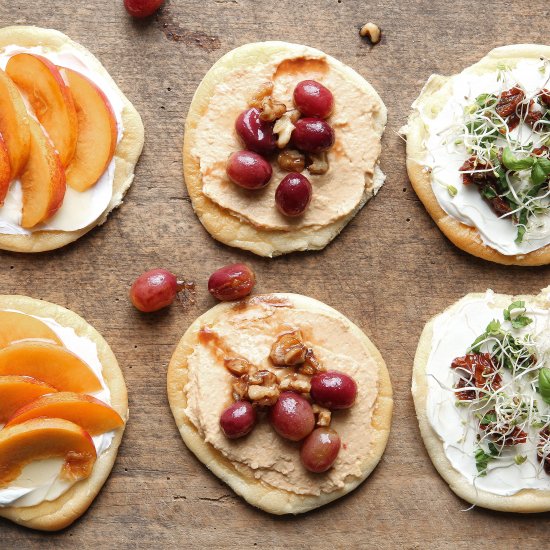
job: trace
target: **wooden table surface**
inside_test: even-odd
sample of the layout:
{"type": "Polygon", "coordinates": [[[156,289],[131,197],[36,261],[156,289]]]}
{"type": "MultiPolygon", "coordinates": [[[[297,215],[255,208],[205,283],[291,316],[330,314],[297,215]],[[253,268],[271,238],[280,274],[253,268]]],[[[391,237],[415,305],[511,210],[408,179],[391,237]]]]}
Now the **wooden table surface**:
{"type": "Polygon", "coordinates": [[[146,128],[145,148],[125,203],[102,227],[62,250],[35,256],[0,252],[0,294],[18,293],[45,299],[75,310],[97,328],[112,346],[126,378],[130,401],[130,419],[113,473],[89,511],[73,526],[58,534],[37,533],[0,520],[0,548],[35,548],[49,543],[59,548],[237,547],[310,548],[372,547],[377,548],[471,548],[490,541],[494,548],[543,548],[547,540],[549,514],[522,516],[476,509],[466,512],[467,505],[453,494],[433,468],[420,437],[410,392],[411,366],[420,332],[426,320],[466,293],[490,288],[503,293],[535,293],[549,282],[550,268],[506,268],[478,260],[454,248],[434,225],[409,185],[404,165],[404,144],[397,134],[426,78],[433,73],[451,74],[476,61],[495,46],[518,42],[548,42],[550,4],[545,0],[516,1],[428,0],[385,2],[349,0],[170,0],[157,18],[141,23],[130,20],[119,0],[1,0],[0,25],[31,24],[58,29],[90,49],[99,58],[141,114],[146,128]],[[258,274],[258,292],[285,291],[304,293],[330,304],[359,324],[381,350],[391,373],[395,402],[393,428],[385,455],[371,477],[356,491],[331,505],[299,517],[272,517],[247,505],[191,455],[182,442],[169,409],[165,389],[166,367],[176,343],[192,320],[214,304],[206,290],[207,276],[218,267],[235,261],[247,261],[258,274]],[[266,38],[304,43],[322,49],[352,66],[375,86],[389,109],[389,121],[383,142],[382,167],[388,177],[385,186],[326,250],[318,253],[299,253],[268,261],[212,241],[195,217],[182,179],[181,152],[184,119],[193,94],[203,75],[220,56],[238,45],[266,38]],[[148,316],[140,315],[127,301],[128,284],[144,269],[163,266],[197,282],[196,301],[148,316]],[[371,19],[383,28],[383,41],[374,48],[358,36],[358,28],[371,19]]]}

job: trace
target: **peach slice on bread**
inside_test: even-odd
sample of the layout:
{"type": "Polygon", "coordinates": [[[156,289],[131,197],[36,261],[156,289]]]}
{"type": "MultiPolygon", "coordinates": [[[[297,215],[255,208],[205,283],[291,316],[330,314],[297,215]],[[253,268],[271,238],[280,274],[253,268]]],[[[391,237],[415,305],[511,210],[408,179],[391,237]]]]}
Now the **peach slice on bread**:
{"type": "Polygon", "coordinates": [[[14,179],[20,174],[27,162],[30,150],[30,141],[29,120],[28,113],[20,93],[16,86],[6,73],[0,69],[0,130],[8,152],[10,167],[10,180],[14,179]]]}
{"type": "Polygon", "coordinates": [[[23,205],[21,227],[29,229],[50,218],[62,205],[66,189],[65,172],[58,155],[42,131],[39,124],[35,120],[29,119],[30,125],[31,143],[29,159],[20,179],[23,193],[23,205]]]}
{"type": "Polygon", "coordinates": [[[97,457],[96,450],[91,436],[78,425],[63,419],[38,418],[0,430],[0,487],[7,485],[18,477],[25,466],[34,461],[51,458],[60,458],[64,459],[62,478],[76,481],[87,478],[91,473],[97,457]]]}
{"type": "Polygon", "coordinates": [[[0,206],[2,206],[4,202],[6,196],[8,192],[11,180],[11,168],[8,151],[1,133],[0,134],[0,206]]]}
{"type": "Polygon", "coordinates": [[[53,330],[48,327],[45,323],[35,317],[14,311],[0,311],[0,349],[5,347],[14,342],[29,339],[35,339],[48,340],[57,344],[62,345],[61,341],[53,330]]]}
{"type": "Polygon", "coordinates": [[[26,405],[34,401],[43,395],[58,392],[55,388],[39,380],[25,376],[0,376],[0,424],[7,422],[17,411],[26,405]]]}
{"type": "Polygon", "coordinates": [[[45,417],[54,418],[61,418],[72,422],[80,426],[91,435],[98,435],[123,426],[124,422],[118,413],[111,407],[99,400],[91,396],[72,392],[62,392],[40,397],[16,411],[6,424],[7,427],[24,422],[33,418],[45,417]]]}
{"type": "Polygon", "coordinates": [[[74,156],[66,170],[67,184],[74,189],[82,192],[93,186],[100,178],[107,168],[113,157],[117,142],[117,123],[115,115],[107,97],[93,82],[79,73],[67,68],[58,67],[68,82],[75,106],[78,120],[78,137],[74,156]]]}
{"type": "Polygon", "coordinates": [[[44,128],[58,152],[63,166],[67,166],[73,158],[76,147],[78,132],[78,124],[76,112],[71,93],[64,81],[57,67],[47,59],[38,55],[25,53],[21,53],[10,57],[6,67],[6,73],[26,96],[37,118],[44,128]]]}
{"type": "Polygon", "coordinates": [[[28,340],[14,343],[0,350],[0,376],[9,375],[30,376],[51,385],[60,391],[85,392],[95,392],[102,389],[101,382],[89,366],[76,355],[65,348],[58,345],[45,342],[28,340]]]}

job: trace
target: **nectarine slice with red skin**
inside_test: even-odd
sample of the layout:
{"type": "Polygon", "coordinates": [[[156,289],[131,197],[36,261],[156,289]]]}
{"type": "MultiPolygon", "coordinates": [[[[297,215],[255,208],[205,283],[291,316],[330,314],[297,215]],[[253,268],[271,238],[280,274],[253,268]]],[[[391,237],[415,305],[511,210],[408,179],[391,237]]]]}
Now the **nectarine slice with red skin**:
{"type": "Polygon", "coordinates": [[[6,196],[8,192],[11,180],[11,170],[9,156],[8,151],[1,133],[0,134],[0,206],[2,206],[4,202],[6,196]]]}
{"type": "Polygon", "coordinates": [[[40,320],[32,316],[23,313],[12,311],[4,311],[0,310],[0,349],[5,347],[12,343],[23,340],[30,339],[37,339],[48,340],[62,346],[62,342],[53,330],[46,324],[40,320]]]}
{"type": "Polygon", "coordinates": [[[30,150],[30,141],[29,118],[26,108],[20,93],[16,86],[4,71],[0,69],[0,134],[2,134],[8,153],[10,165],[10,181],[19,176],[27,162],[30,150]]]}
{"type": "Polygon", "coordinates": [[[33,418],[47,417],[52,418],[61,418],[72,422],[80,426],[91,435],[98,435],[118,428],[124,425],[124,421],[114,409],[100,400],[88,395],[71,392],[61,392],[42,396],[18,409],[5,425],[7,427],[24,422],[33,418]]]}
{"type": "Polygon", "coordinates": [[[30,155],[26,166],[20,178],[23,194],[23,205],[21,226],[28,229],[32,228],[53,216],[62,205],[66,189],[65,172],[58,155],[38,124],[34,119],[30,119],[29,124],[31,139],[30,155]]]}
{"type": "Polygon", "coordinates": [[[25,53],[21,53],[10,57],[6,67],[6,73],[26,96],[37,118],[44,128],[59,154],[62,164],[66,167],[72,159],[75,152],[78,134],[78,124],[76,112],[72,96],[57,67],[47,59],[38,55],[25,53]]]}
{"type": "Polygon", "coordinates": [[[14,343],[0,350],[0,376],[9,375],[30,376],[51,385],[59,391],[64,391],[92,393],[102,389],[101,383],[97,376],[85,362],[72,352],[61,346],[45,342],[28,340],[14,343]]]}
{"type": "Polygon", "coordinates": [[[0,376],[0,424],[5,423],[14,416],[17,411],[44,395],[58,392],[55,388],[39,380],[25,376],[0,376]]]}
{"type": "Polygon", "coordinates": [[[34,461],[51,458],[60,458],[64,459],[62,475],[65,479],[76,481],[87,478],[91,473],[97,457],[97,453],[91,436],[78,425],[63,419],[38,418],[0,430],[0,487],[7,485],[18,477],[25,466],[34,461]]]}
{"type": "Polygon", "coordinates": [[[98,181],[109,165],[115,152],[117,141],[117,121],[109,100],[103,92],[91,80],[79,73],[70,69],[58,67],[66,78],[75,104],[78,122],[78,138],[74,156],[66,170],[67,184],[74,189],[81,192],[90,188],[98,181]]]}

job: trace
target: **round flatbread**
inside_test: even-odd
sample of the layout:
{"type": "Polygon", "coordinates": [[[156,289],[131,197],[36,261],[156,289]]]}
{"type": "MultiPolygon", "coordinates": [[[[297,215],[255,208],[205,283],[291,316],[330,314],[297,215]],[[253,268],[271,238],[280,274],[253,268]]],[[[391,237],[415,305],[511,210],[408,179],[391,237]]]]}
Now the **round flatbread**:
{"type": "MultiPolygon", "coordinates": [[[[245,218],[219,205],[204,194],[200,158],[192,153],[198,138],[198,127],[220,85],[237,69],[248,68],[253,71],[255,67],[284,56],[288,59],[299,57],[327,59],[332,70],[337,71],[341,77],[361,90],[363,97],[373,104],[365,128],[364,149],[371,146],[380,147],[380,140],[386,124],[386,109],[378,94],[368,82],[350,67],[316,49],[291,43],[271,41],[244,45],[224,55],[208,72],[199,86],[193,98],[186,121],[183,154],[183,161],[185,181],[195,211],[207,231],[217,240],[228,245],[251,251],[261,256],[271,257],[295,251],[314,250],[322,249],[333,240],[369,199],[376,193],[385,179],[376,161],[370,174],[365,174],[364,190],[359,201],[349,213],[329,224],[275,230],[263,228],[248,222],[245,218]]],[[[227,115],[236,118],[240,111],[227,115]]],[[[274,186],[273,180],[269,185],[274,186]]]]}
{"type": "MultiPolygon", "coordinates": [[[[167,384],[168,397],[175,420],[185,444],[212,472],[225,482],[238,494],[251,504],[273,514],[296,514],[305,512],[333,501],[352,491],[372,472],[384,452],[390,429],[393,404],[391,383],[386,366],[378,350],[360,329],[340,313],[319,301],[297,294],[278,293],[271,295],[260,295],[241,302],[219,304],[197,319],[188,329],[178,345],[169,364],[167,384]],[[370,423],[357,427],[363,435],[367,434],[370,440],[367,451],[357,462],[358,475],[348,475],[340,486],[334,490],[317,494],[298,494],[289,490],[283,490],[255,477],[253,470],[243,463],[236,464],[203,438],[186,412],[189,403],[186,385],[189,380],[188,361],[198,340],[200,328],[207,326],[215,331],[217,326],[229,313],[247,310],[247,304],[278,304],[277,308],[296,308],[314,315],[327,316],[342,324],[342,338],[332,347],[346,349],[346,332],[359,342],[368,363],[358,366],[375,374],[377,381],[377,390],[369,407],[370,423]]],[[[270,437],[277,438],[266,448],[268,452],[281,444],[274,433],[270,437]]],[[[291,449],[299,461],[298,449],[291,449]]],[[[328,338],[322,343],[325,348],[329,347],[328,338]]],[[[215,431],[220,433],[217,418],[215,431]]],[[[266,422],[266,430],[273,432],[266,422]]],[[[225,384],[228,380],[220,380],[220,384],[225,384]]],[[[330,476],[330,471],[320,476],[330,476]]],[[[254,438],[254,431],[247,437],[254,438]]],[[[249,326],[256,326],[252,320],[249,326]]],[[[360,403],[359,398],[354,407],[360,403]]]]}
{"type": "MultiPolygon", "coordinates": [[[[54,501],[45,501],[38,505],[29,507],[0,507],[0,516],[27,527],[48,531],[55,531],[65,528],[81,516],[89,507],[105,483],[114,465],[125,426],[116,430],[113,440],[109,448],[98,456],[91,475],[86,479],[78,482],[54,501]]],[[[102,374],[111,394],[111,407],[126,421],[128,417],[128,403],[126,386],[123,376],[113,352],[102,336],[79,315],[58,305],[24,296],[6,295],[0,297],[0,309],[11,309],[35,316],[52,319],[63,326],[72,328],[78,336],[85,337],[94,342],[97,348],[97,353],[103,369],[102,374]]]]}
{"type": "MultiPolygon", "coordinates": [[[[466,225],[445,212],[439,203],[432,189],[432,176],[425,162],[427,151],[425,145],[427,130],[420,114],[420,108],[435,118],[452,95],[452,77],[432,75],[413,105],[414,109],[403,132],[407,138],[407,170],[413,188],[433,219],[447,238],[461,249],[473,255],[499,264],[532,266],[549,264],[550,260],[550,246],[548,245],[528,253],[519,255],[505,255],[485,244],[476,228],[466,225]]],[[[550,58],[550,46],[525,44],[505,46],[494,49],[478,62],[461,73],[480,75],[495,71],[503,64],[514,66],[522,60],[538,60],[542,57],[550,58]]]]}
{"type": "Polygon", "coordinates": [[[107,207],[97,220],[88,226],[76,231],[36,231],[29,235],[0,234],[0,249],[21,252],[40,252],[60,248],[78,239],[96,226],[103,224],[111,211],[120,205],[134,178],[134,169],[142,150],[144,141],[144,130],[140,115],[120,90],[105,68],[88,50],[59,31],[31,26],[13,26],[0,29],[0,48],[12,45],[27,47],[41,46],[54,52],[68,46],[76,50],[85,58],[88,65],[110,83],[119,94],[124,106],[122,117],[124,133],[115,150],[115,169],[111,199],[107,207]]]}
{"type": "MultiPolygon", "coordinates": [[[[503,496],[486,491],[476,487],[458,471],[454,468],[445,453],[442,440],[433,428],[429,420],[427,412],[428,386],[426,370],[432,349],[432,341],[434,325],[439,317],[445,313],[454,310],[459,310],[464,303],[471,300],[483,298],[484,294],[472,293],[467,295],[441,313],[432,318],[425,326],[421,335],[415,357],[412,380],[412,393],[421,435],[433,465],[455,494],[473,505],[500,511],[524,513],[530,513],[550,511],[550,491],[528,489],[524,489],[510,496],[503,496]]],[[[498,294],[493,295],[494,303],[506,308],[512,301],[523,300],[530,305],[546,309],[550,308],[549,294],[544,292],[537,296],[513,296],[498,294]]]]}

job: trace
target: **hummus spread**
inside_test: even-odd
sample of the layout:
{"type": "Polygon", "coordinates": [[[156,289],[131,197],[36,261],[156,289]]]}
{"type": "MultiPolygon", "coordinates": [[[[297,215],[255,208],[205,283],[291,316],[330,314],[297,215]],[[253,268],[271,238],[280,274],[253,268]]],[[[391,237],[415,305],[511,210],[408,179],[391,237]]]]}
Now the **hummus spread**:
{"type": "Polygon", "coordinates": [[[306,47],[289,58],[289,53],[274,55],[268,63],[236,68],[224,81],[217,85],[206,111],[198,126],[192,154],[199,161],[204,193],[209,199],[246,222],[263,229],[288,231],[306,227],[322,227],[337,221],[353,212],[366,194],[370,196],[377,192],[383,181],[375,182],[373,177],[381,149],[380,139],[383,129],[376,120],[383,106],[379,98],[361,85],[361,79],[342,64],[320,53],[316,58],[306,47]],[[293,107],[292,95],[296,83],[306,79],[314,79],[326,86],[334,95],[334,112],[328,120],[335,132],[335,144],[328,154],[330,170],[322,175],[313,175],[304,170],[313,187],[312,201],[304,215],[291,220],[277,210],[274,197],[278,184],[288,173],[280,168],[276,161],[272,162],[273,174],[271,182],[263,189],[250,191],[233,184],[226,175],[226,161],[232,153],[243,148],[234,129],[235,120],[241,112],[249,108],[248,101],[266,81],[274,82],[273,98],[276,102],[285,104],[289,110],[293,107]]]}
{"type": "Polygon", "coordinates": [[[369,428],[377,399],[379,378],[378,366],[363,343],[343,320],[327,312],[311,311],[297,304],[263,297],[239,303],[215,322],[201,329],[207,329],[208,338],[199,338],[188,358],[188,381],[184,388],[187,400],[186,415],[203,439],[228,459],[239,473],[250,476],[275,488],[301,495],[318,495],[342,488],[346,481],[363,476],[361,464],[370,452],[373,441],[369,428]],[[228,440],[222,432],[219,423],[222,411],[232,403],[232,383],[235,379],[224,365],[224,357],[241,356],[259,368],[272,371],[281,379],[294,369],[274,367],[269,358],[271,347],[279,335],[290,328],[300,328],[306,345],[313,347],[317,358],[329,370],[338,370],[354,378],[358,387],[356,403],[351,409],[332,412],[331,426],[340,435],[342,446],[334,466],[325,474],[311,474],[301,464],[299,451],[301,443],[288,441],[277,434],[265,416],[261,415],[253,431],[246,437],[235,440],[228,440]]]}

